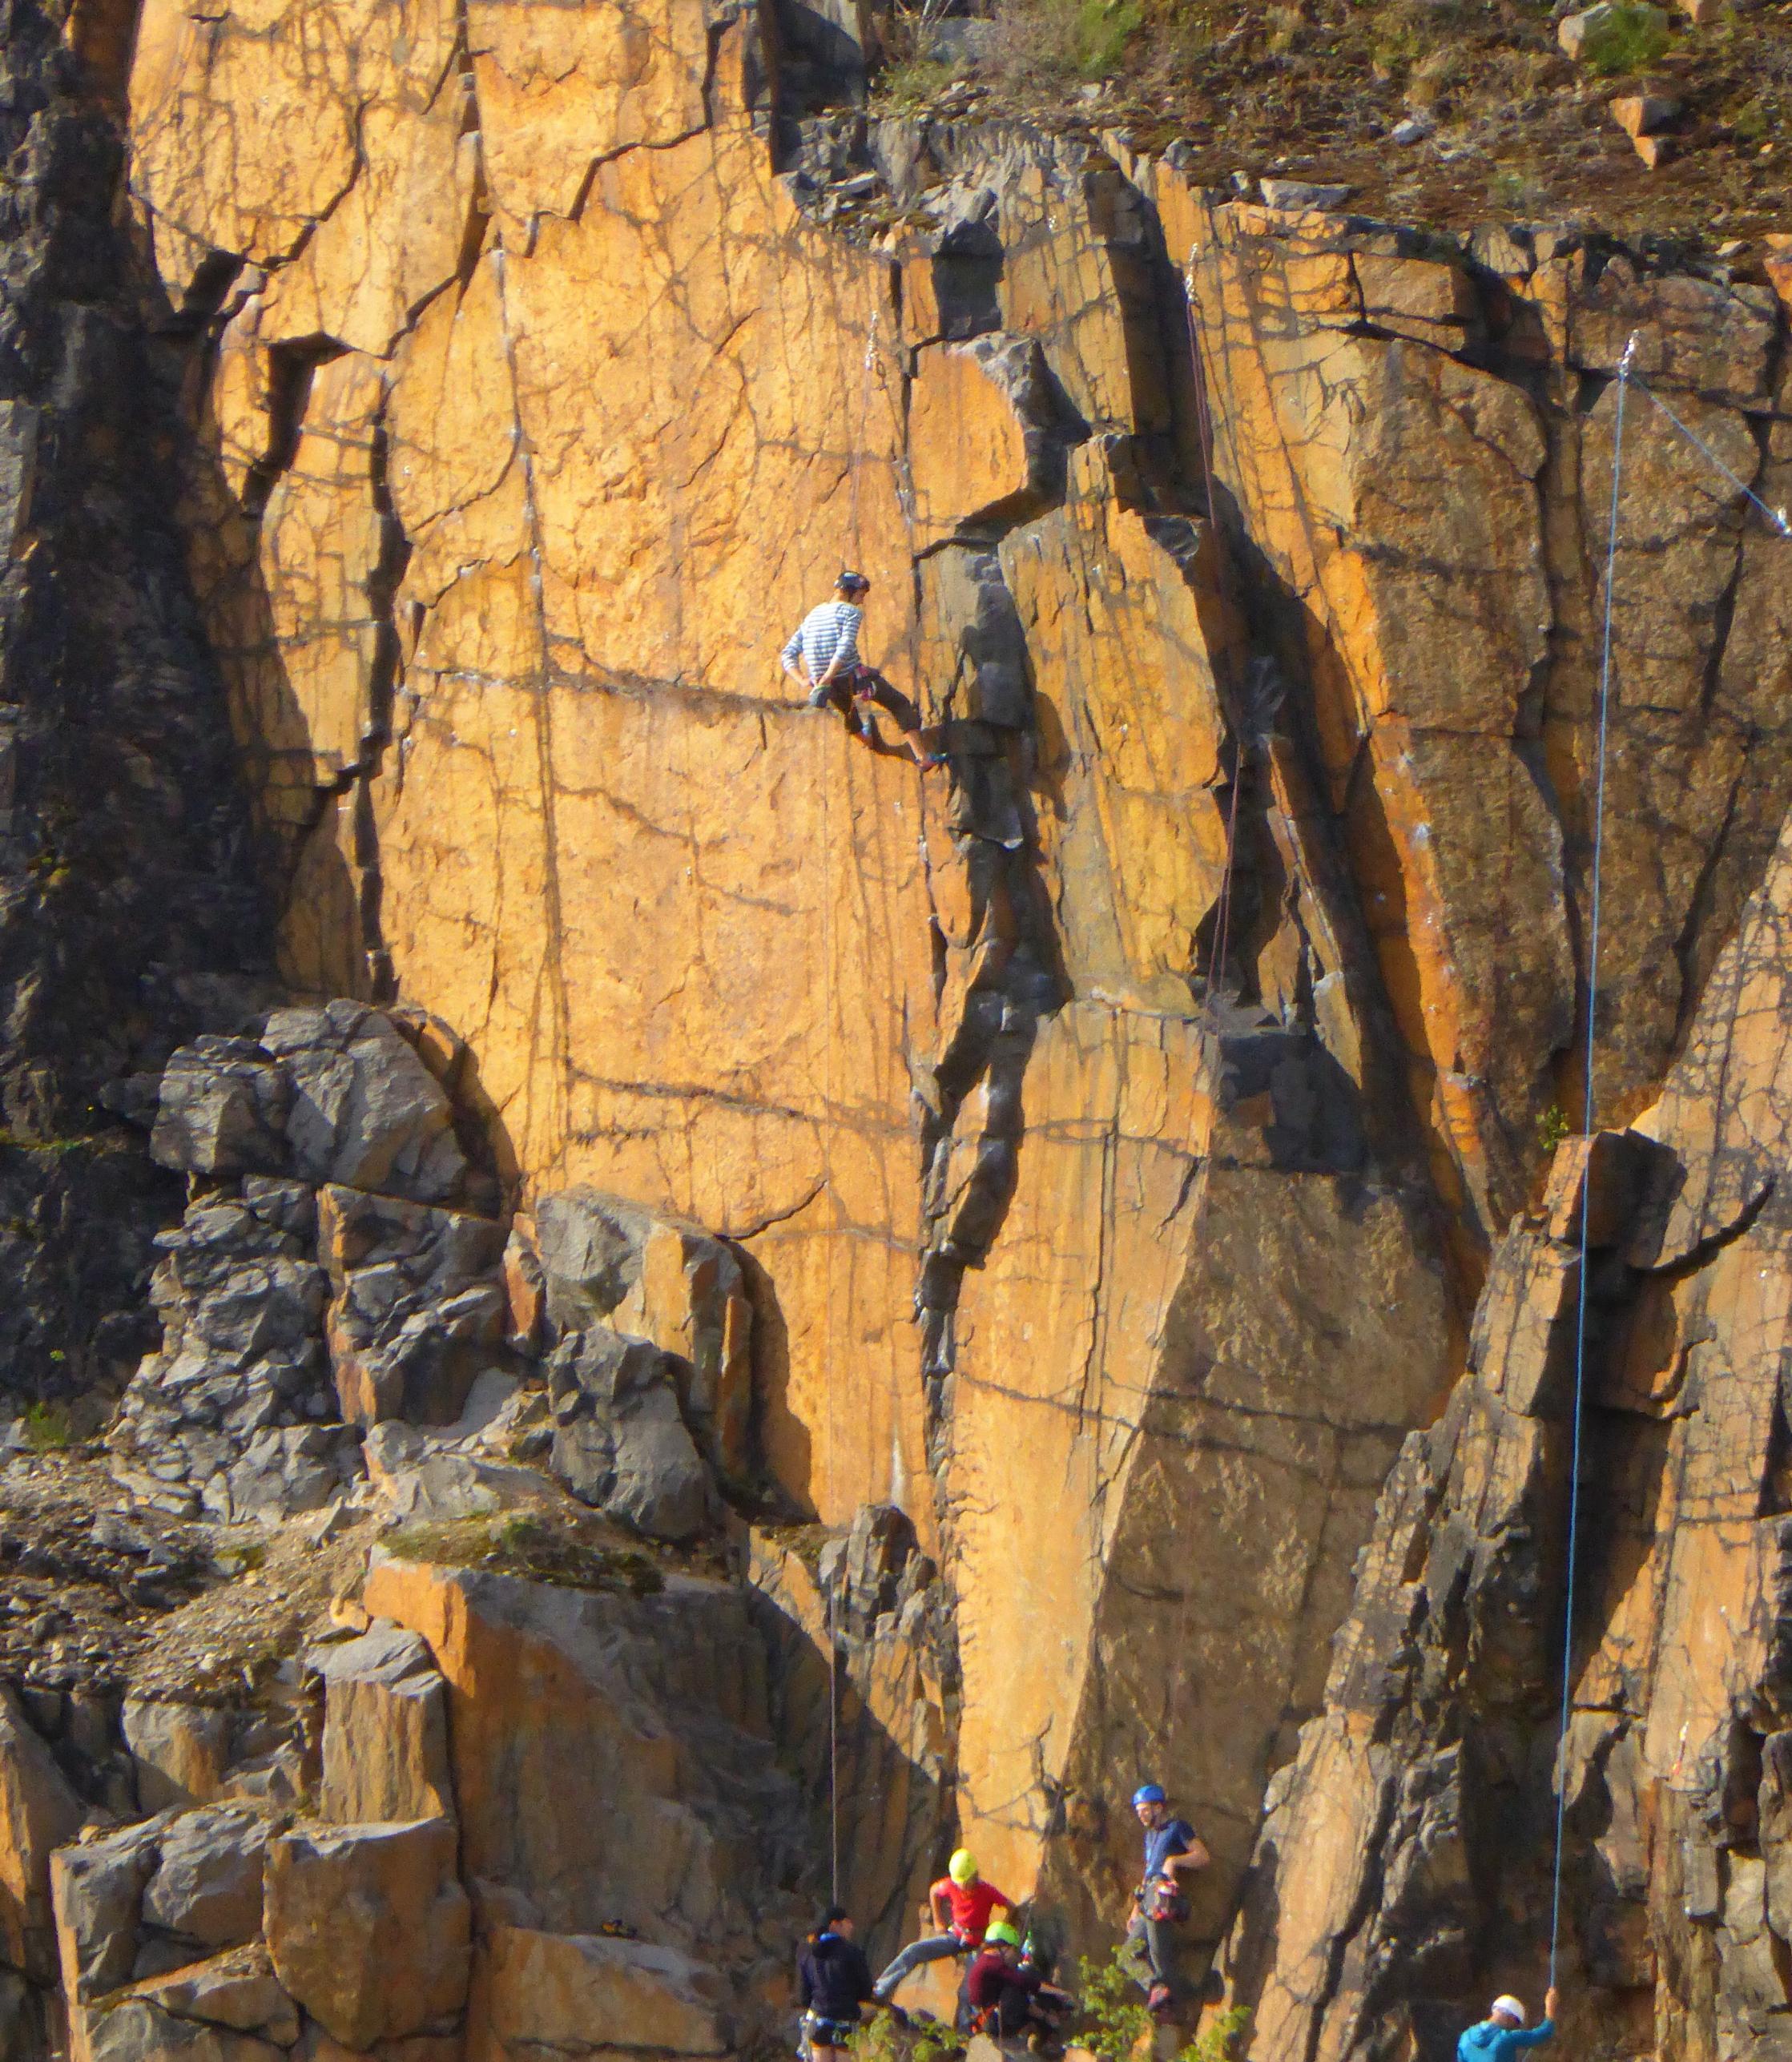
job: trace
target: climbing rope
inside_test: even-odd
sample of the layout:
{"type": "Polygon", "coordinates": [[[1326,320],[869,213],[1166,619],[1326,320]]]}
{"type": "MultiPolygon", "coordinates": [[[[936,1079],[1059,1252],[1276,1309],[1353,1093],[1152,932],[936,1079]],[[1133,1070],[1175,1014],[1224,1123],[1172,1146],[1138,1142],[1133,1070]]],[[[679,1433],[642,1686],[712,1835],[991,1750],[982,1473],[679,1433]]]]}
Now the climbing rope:
{"type": "MultiPolygon", "coordinates": [[[[860,481],[870,439],[869,424],[873,377],[882,373],[877,348],[878,311],[874,292],[862,361],[859,432],[848,455],[848,513],[846,546],[852,570],[862,570],[860,481]]],[[[828,1805],[831,1903],[840,1903],[839,1732],[840,1646],[835,1596],[824,1592],[823,1599],[828,1644],[828,1805]]],[[[825,763],[819,779],[824,820],[823,848],[830,868],[818,876],[821,886],[824,994],[836,997],[832,913],[832,779],[825,763]]],[[[831,1199],[833,1193],[831,1139],[835,1108],[833,1085],[834,1025],[826,1024],[823,1086],[826,1110],[822,1136],[826,1191],[831,1199]]],[[[831,1485],[835,1476],[836,1462],[834,1383],[828,1381],[826,1473],[831,1485]]],[[[825,762],[833,731],[832,724],[825,722],[815,729],[825,762]]],[[[829,1286],[832,1289],[832,1248],[829,1248],[829,1286]]],[[[831,1325],[833,1300],[828,1296],[831,1325]]],[[[849,561],[843,555],[842,570],[849,561]]]]}
{"type": "Polygon", "coordinates": [[[1576,1578],[1577,1570],[1581,1467],[1594,1127],[1596,1011],[1601,932],[1603,848],[1615,586],[1625,406],[1637,340],[1633,336],[1627,345],[1617,374],[1597,737],[1584,1068],[1583,1129],[1589,1144],[1582,1179],[1563,1655],[1557,1753],[1556,1795],[1548,1985],[1556,1985],[1559,1951],[1567,1789],[1567,1745],[1572,1713],[1573,1647],[1576,1578]]]}
{"type": "Polygon", "coordinates": [[[877,350],[877,308],[874,293],[862,363],[861,404],[860,412],[860,434],[849,456],[849,497],[848,537],[853,570],[862,570],[858,562],[861,548],[860,523],[860,481],[869,439],[869,420],[873,375],[881,372],[877,350]]]}
{"type": "Polygon", "coordinates": [[[1639,336],[1631,335],[1617,370],[1597,734],[1583,1089],[1583,1126],[1588,1152],[1582,1174],[1574,1360],[1573,1405],[1560,1697],[1556,1758],[1556,1788],[1548,1982],[1556,1987],[1559,1960],[1567,1791],[1569,1732],[1572,1718],[1573,1649],[1580,1537],[1580,1507],[1593,1180],[1592,1153],[1595,1131],[1595,1042],[1601,916],[1602,867],[1613,635],[1615,571],[1619,528],[1625,404],[1633,384],[1657,409],[1783,537],[1792,538],[1786,510],[1771,507],[1744,481],[1633,371],[1639,336]]]}

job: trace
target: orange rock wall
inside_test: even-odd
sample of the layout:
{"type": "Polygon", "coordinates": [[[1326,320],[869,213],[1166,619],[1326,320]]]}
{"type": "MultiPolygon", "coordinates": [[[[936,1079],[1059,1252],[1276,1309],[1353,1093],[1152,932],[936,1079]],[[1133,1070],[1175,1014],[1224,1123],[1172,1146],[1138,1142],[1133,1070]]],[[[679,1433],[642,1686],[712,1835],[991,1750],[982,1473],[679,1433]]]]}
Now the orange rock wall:
{"type": "MultiPolygon", "coordinates": [[[[281,900],[288,977],[329,993],[398,992],[466,1037],[503,1165],[524,1195],[585,1179],[727,1234],[753,1262],[761,1453],[791,1498],[835,1524],[869,1499],[900,1503],[943,1558],[957,1600],[960,1818],[998,1881],[1113,1911],[1134,1842],[1119,1805],[1145,1761],[1169,1764],[1220,1855],[1202,1918],[1216,1934],[1267,1771],[1309,1710],[1377,1481],[1455,1371],[1440,1221],[1452,1226],[1460,1283],[1524,1184],[1577,1006],[1574,848],[1587,723],[1581,496],[1554,400],[1454,356],[1486,333],[1464,268],[1192,195],[1171,169],[1030,136],[991,134],[946,188],[1000,247],[990,307],[967,326],[949,252],[916,230],[853,243],[800,211],[767,139],[777,50],[755,14],[665,0],[638,19],[549,5],[274,0],[199,16],[146,0],[131,88],[132,190],[167,298],[198,323],[187,529],[281,900]],[[846,559],[871,574],[870,651],[944,731],[949,774],[867,751],[780,676],[777,647],[846,559]],[[1206,513],[1178,266],[1188,260],[1212,413],[1218,533],[1206,513]],[[1197,1013],[1222,940],[1242,1009],[1197,1013]]],[[[1781,602],[1743,580],[1731,610],[1755,641],[1715,704],[1684,710],[1673,759],[1627,742],[1624,762],[1684,832],[1657,881],[1639,849],[1625,861],[1653,927],[1633,963],[1658,988],[1683,933],[1694,971],[1747,873],[1772,757],[1781,602]],[[1734,803],[1716,844],[1698,828],[1717,791],[1734,803]]],[[[1669,539],[1681,687],[1713,581],[1754,548],[1661,451],[1685,503],[1669,539]]],[[[1608,1040],[1617,1086],[1650,1079],[1685,998],[1670,981],[1642,1041],[1608,1040]]],[[[1540,280],[1538,379],[1567,380],[1548,323],[1573,279],[1540,280]]]]}

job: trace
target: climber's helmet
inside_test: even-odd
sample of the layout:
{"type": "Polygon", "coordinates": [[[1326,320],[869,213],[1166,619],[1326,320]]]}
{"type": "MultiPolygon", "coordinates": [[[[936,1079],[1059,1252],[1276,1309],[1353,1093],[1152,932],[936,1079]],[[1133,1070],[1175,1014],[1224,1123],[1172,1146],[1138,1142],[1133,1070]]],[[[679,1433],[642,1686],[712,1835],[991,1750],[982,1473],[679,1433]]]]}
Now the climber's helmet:
{"type": "Polygon", "coordinates": [[[989,1926],[985,1935],[985,1943],[1012,1948],[1017,1951],[1021,1947],[1021,1938],[1017,1930],[1008,1923],[998,1921],[989,1926]]]}
{"type": "Polygon", "coordinates": [[[1496,1997],[1490,2008],[1489,2016],[1493,2020],[1504,2022],[1513,2028],[1523,2028],[1526,2020],[1526,2009],[1522,2001],[1508,1994],[1496,1997]]]}
{"type": "Polygon", "coordinates": [[[967,1848],[954,1851],[949,1860],[948,1872],[952,1880],[961,1888],[966,1888],[978,1879],[979,1870],[976,1858],[967,1848]]]}
{"type": "Polygon", "coordinates": [[[837,590],[850,599],[855,599],[868,591],[871,584],[868,578],[862,574],[853,570],[843,570],[837,577],[835,585],[837,590]]]}
{"type": "Polygon", "coordinates": [[[1166,1803],[1166,1794],[1160,1786],[1154,1782],[1148,1782],[1138,1787],[1133,1794],[1132,1803],[1134,1810],[1145,1822],[1150,1823],[1158,1810],[1166,1803]]]}

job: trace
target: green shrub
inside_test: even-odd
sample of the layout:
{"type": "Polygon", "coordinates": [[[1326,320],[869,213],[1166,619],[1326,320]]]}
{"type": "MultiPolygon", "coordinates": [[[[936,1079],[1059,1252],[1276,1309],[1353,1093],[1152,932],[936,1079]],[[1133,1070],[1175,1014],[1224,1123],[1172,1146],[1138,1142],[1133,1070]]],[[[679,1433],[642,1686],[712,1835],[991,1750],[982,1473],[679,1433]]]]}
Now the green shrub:
{"type": "Polygon", "coordinates": [[[915,55],[888,65],[879,76],[875,98],[878,107],[893,115],[909,115],[920,111],[952,80],[954,75],[950,66],[935,58],[915,55]]]}
{"type": "Polygon", "coordinates": [[[996,17],[996,46],[992,66],[1009,85],[1021,87],[1060,87],[1074,80],[1095,83],[1117,74],[1146,18],[1142,0],[1006,0],[996,17]]]}
{"type": "Polygon", "coordinates": [[[1085,80],[1096,81],[1111,77],[1120,67],[1128,45],[1143,25],[1143,10],[1139,0],[1080,0],[1074,10],[1073,48],[1075,68],[1085,80]]]}
{"type": "Polygon", "coordinates": [[[1581,51],[1581,62],[1599,76],[1613,76],[1645,70],[1659,62],[1669,46],[1669,34],[1659,11],[1646,5],[1617,5],[1607,19],[1590,27],[1581,51]]]}
{"type": "Polygon", "coordinates": [[[1183,2047],[1176,2062],[1234,2062],[1233,2044],[1243,2032],[1250,2016],[1246,2008],[1234,2006],[1222,2013],[1193,2042],[1183,2047]]]}
{"type": "Polygon", "coordinates": [[[1567,1116],[1559,1104],[1552,1106],[1537,1121],[1537,1132],[1540,1146],[1545,1154],[1551,1155],[1569,1134],[1570,1126],[1567,1116]]]}
{"type": "Polygon", "coordinates": [[[34,1450],[40,1452],[59,1449],[70,1445],[74,1435],[67,1411],[53,1404],[38,1402],[29,1406],[23,1414],[22,1423],[26,1441],[34,1450]]]}
{"type": "Polygon", "coordinates": [[[1079,1963],[1077,1987],[1078,2003],[1078,2040],[1103,2062],[1126,2062],[1153,2028],[1153,2018],[1139,1991],[1141,1969],[1138,1947],[1130,1943],[1116,1949],[1106,1962],[1097,1963],[1085,1956],[1079,1963]]]}

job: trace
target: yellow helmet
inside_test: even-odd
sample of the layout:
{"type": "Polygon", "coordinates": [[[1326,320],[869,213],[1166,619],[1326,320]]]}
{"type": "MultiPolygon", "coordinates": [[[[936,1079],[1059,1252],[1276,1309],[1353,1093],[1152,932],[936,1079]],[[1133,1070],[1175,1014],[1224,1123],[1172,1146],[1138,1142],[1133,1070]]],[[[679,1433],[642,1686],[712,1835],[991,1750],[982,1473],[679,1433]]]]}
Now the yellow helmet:
{"type": "Polygon", "coordinates": [[[953,1853],[949,1861],[948,1872],[952,1881],[961,1887],[967,1887],[978,1879],[978,1866],[975,1856],[967,1849],[961,1848],[953,1853]]]}

